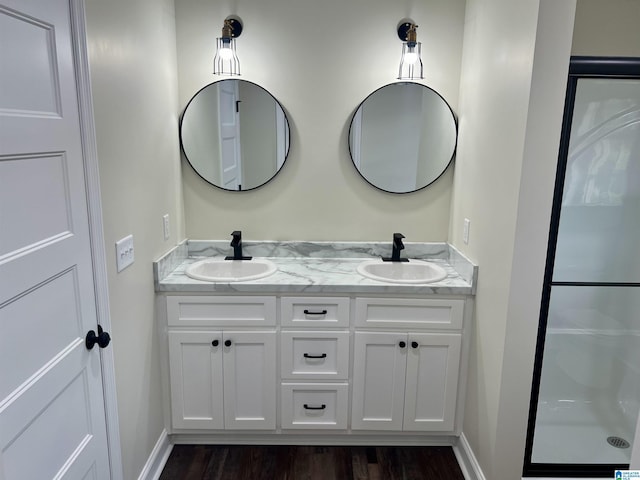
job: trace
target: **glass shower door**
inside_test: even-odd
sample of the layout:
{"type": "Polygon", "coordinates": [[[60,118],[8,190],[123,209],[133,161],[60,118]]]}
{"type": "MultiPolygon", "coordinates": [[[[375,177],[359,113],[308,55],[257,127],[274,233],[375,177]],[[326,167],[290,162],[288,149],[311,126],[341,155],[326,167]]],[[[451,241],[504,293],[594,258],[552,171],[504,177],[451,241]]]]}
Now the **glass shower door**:
{"type": "Polygon", "coordinates": [[[640,405],[640,79],[629,75],[606,76],[599,65],[595,73],[570,75],[547,264],[525,463],[525,474],[552,474],[558,476],[601,475],[612,479],[614,470],[629,467],[640,405]]]}

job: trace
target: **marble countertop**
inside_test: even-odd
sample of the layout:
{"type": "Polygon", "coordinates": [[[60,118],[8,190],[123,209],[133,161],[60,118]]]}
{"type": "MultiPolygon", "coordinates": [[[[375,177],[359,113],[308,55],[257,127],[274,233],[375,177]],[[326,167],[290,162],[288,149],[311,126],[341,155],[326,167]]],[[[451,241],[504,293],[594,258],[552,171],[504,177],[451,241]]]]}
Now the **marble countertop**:
{"type": "Polygon", "coordinates": [[[277,272],[265,278],[241,282],[213,282],[194,280],[184,273],[190,264],[207,257],[220,258],[230,254],[229,241],[198,241],[188,240],[177,246],[154,263],[155,289],[161,293],[220,293],[269,294],[288,293],[360,294],[448,295],[474,295],[477,278],[477,267],[453,247],[445,243],[405,243],[402,257],[427,260],[440,265],[447,273],[447,277],[439,282],[427,284],[399,284],[383,282],[366,278],[357,273],[356,268],[363,260],[389,256],[390,246],[382,243],[354,242],[243,242],[243,254],[266,258],[277,264],[277,272]]]}

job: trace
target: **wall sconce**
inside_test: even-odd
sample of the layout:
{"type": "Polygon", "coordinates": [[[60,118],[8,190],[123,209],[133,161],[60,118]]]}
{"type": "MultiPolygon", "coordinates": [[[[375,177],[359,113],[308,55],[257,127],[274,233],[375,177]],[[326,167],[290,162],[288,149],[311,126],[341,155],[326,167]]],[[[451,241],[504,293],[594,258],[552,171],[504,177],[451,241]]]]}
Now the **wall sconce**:
{"type": "Polygon", "coordinates": [[[416,30],[418,26],[411,21],[401,21],[397,29],[398,37],[403,41],[401,62],[400,63],[398,79],[423,79],[423,66],[421,58],[421,43],[417,41],[417,35],[416,30]]]}
{"type": "Polygon", "coordinates": [[[216,39],[217,48],[213,62],[213,73],[220,75],[240,75],[240,67],[238,58],[236,52],[235,38],[239,37],[243,30],[243,26],[239,18],[235,17],[228,17],[224,22],[221,37],[216,39]]]}

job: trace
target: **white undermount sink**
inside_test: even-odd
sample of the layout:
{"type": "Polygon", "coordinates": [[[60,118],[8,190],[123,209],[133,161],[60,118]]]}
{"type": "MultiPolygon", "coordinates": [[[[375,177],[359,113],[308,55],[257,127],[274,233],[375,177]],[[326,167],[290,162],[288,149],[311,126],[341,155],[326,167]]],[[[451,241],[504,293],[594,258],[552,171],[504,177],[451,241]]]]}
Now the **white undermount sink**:
{"type": "Polygon", "coordinates": [[[365,261],[358,265],[357,272],[363,276],[371,279],[391,283],[412,284],[433,283],[444,279],[447,275],[446,271],[440,266],[430,262],[412,259],[407,262],[384,262],[380,259],[365,261]]]}
{"type": "Polygon", "coordinates": [[[221,258],[208,258],[191,264],[185,271],[186,275],[194,279],[205,281],[218,282],[227,282],[250,281],[266,277],[276,272],[277,268],[275,264],[267,259],[255,258],[248,260],[225,260],[221,258]]]}

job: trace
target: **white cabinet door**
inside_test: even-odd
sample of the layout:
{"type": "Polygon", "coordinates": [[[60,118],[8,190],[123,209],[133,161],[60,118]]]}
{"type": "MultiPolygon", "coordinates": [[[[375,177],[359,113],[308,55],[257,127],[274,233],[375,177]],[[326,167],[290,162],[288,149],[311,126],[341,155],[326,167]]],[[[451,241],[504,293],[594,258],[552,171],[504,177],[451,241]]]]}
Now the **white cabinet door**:
{"type": "Polygon", "coordinates": [[[409,333],[408,343],[404,412],[404,431],[452,431],[454,427],[461,343],[461,334],[429,333],[409,333]]]}
{"type": "Polygon", "coordinates": [[[224,331],[224,412],[226,429],[275,429],[276,423],[276,332],[224,331]]]}
{"type": "Polygon", "coordinates": [[[173,428],[186,429],[224,429],[223,402],[223,354],[222,331],[171,331],[169,335],[170,380],[172,424],[173,428]]]}
{"type": "Polygon", "coordinates": [[[356,332],[354,345],[353,399],[352,410],[352,429],[387,430],[402,430],[403,422],[403,417],[407,344],[407,334],[390,332],[356,332]]]}
{"type": "Polygon", "coordinates": [[[178,429],[275,429],[276,405],[276,349],[275,332],[223,331],[169,331],[169,351],[172,427],[178,429]]]}

